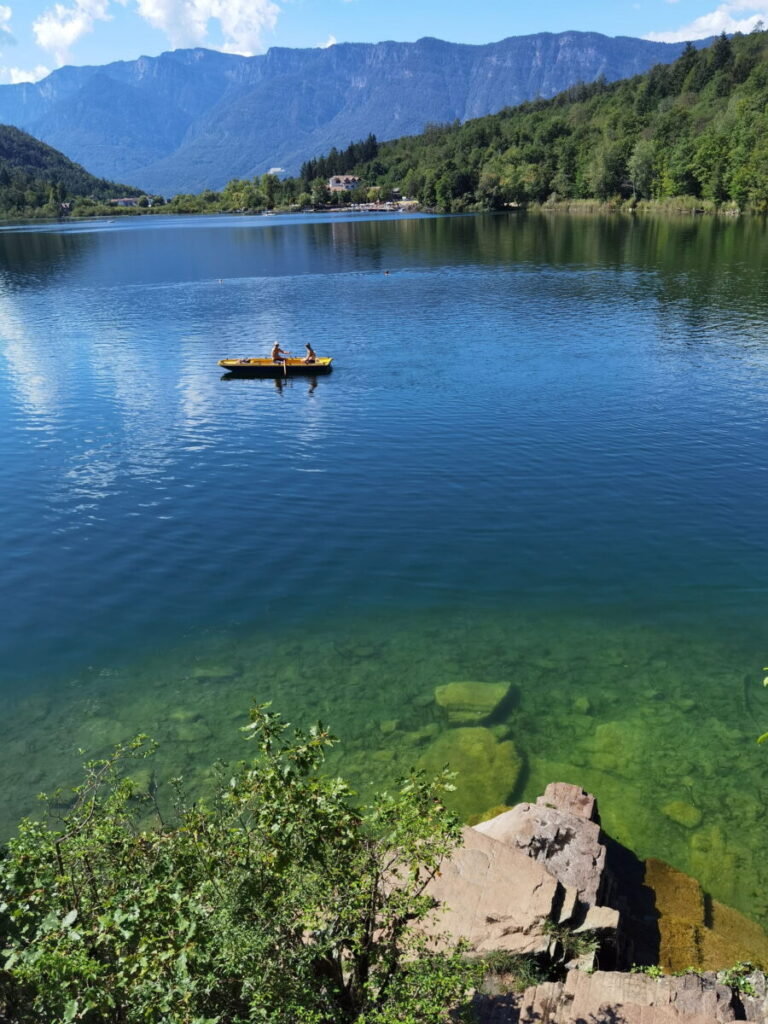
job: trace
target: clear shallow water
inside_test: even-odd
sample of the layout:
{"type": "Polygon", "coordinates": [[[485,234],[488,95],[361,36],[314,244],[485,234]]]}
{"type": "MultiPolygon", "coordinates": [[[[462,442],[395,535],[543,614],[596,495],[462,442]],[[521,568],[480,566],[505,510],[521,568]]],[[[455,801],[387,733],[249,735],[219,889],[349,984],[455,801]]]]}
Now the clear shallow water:
{"type": "Polygon", "coordinates": [[[295,722],[323,716],[345,740],[335,761],[361,784],[388,780],[428,750],[447,727],[433,701],[434,686],[457,679],[512,682],[515,701],[494,726],[496,739],[513,738],[525,764],[519,779],[493,782],[494,803],[532,795],[557,777],[595,790],[608,828],[642,854],[660,856],[699,876],[717,897],[766,916],[763,809],[768,792],[768,754],[753,741],[768,725],[768,695],[759,684],[766,658],[768,332],[768,233],[762,222],[588,220],[538,217],[340,219],[276,218],[148,219],[0,231],[0,426],[4,440],[0,663],[3,720],[4,829],[34,805],[33,794],[73,775],[79,745],[97,752],[140,728],[164,741],[157,774],[181,768],[199,784],[214,757],[243,755],[236,731],[251,699],[270,699],[295,722]],[[222,380],[215,362],[223,356],[266,353],[274,340],[297,352],[307,338],[336,362],[331,377],[283,382],[222,380]],[[696,808],[701,821],[688,828],[668,816],[671,803],[696,808]]]}

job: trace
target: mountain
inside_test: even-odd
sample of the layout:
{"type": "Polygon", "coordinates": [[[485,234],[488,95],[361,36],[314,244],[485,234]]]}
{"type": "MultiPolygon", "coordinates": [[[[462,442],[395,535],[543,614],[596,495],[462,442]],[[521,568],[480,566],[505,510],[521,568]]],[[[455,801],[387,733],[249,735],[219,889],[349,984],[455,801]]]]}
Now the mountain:
{"type": "Polygon", "coordinates": [[[643,75],[612,83],[602,81],[572,87],[553,99],[532,101],[467,123],[432,126],[423,134],[380,144],[372,157],[361,159],[355,146],[306,162],[294,191],[309,190],[312,181],[332,173],[350,173],[385,192],[397,189],[428,207],[448,212],[574,200],[623,201],[629,209],[646,199],[687,211],[715,210],[768,212],[768,31],[728,38],[722,34],[708,50],[688,47],[675,63],[656,66],[643,75]]]}
{"type": "Polygon", "coordinates": [[[95,177],[54,149],[13,126],[0,125],[0,212],[15,215],[36,210],[52,203],[52,212],[57,213],[59,201],[86,197],[101,200],[121,196],[138,196],[142,193],[134,188],[95,177]]]}
{"type": "Polygon", "coordinates": [[[596,33],[568,32],[512,37],[490,45],[472,46],[425,38],[413,43],[341,44],[322,49],[272,48],[264,56],[244,57],[201,49],[181,50],[98,67],[62,67],[39,82],[0,86],[0,120],[22,128],[104,176],[136,181],[148,192],[167,194],[222,187],[232,177],[251,177],[277,167],[295,174],[304,160],[373,132],[381,140],[417,133],[430,123],[475,118],[538,96],[551,97],[574,83],[604,77],[608,82],[643,72],[658,63],[669,63],[682,53],[683,44],[663,44],[625,37],[610,38],[596,33]]]}

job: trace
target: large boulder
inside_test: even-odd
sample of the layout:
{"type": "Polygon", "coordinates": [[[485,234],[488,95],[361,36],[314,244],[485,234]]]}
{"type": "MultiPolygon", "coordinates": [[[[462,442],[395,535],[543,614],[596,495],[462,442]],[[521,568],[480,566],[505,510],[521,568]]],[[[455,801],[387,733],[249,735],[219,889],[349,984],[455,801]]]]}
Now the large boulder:
{"type": "Polygon", "coordinates": [[[561,886],[545,868],[517,850],[469,828],[463,829],[463,843],[441,865],[439,874],[429,883],[426,891],[436,902],[437,908],[424,930],[440,944],[464,939],[473,953],[502,950],[514,953],[543,953],[551,943],[544,926],[564,900],[561,886]]]}
{"type": "Polygon", "coordinates": [[[477,725],[489,718],[508,696],[511,684],[507,682],[497,683],[490,683],[470,681],[458,681],[435,687],[435,702],[446,712],[450,725],[477,725]]]}
{"type": "Polygon", "coordinates": [[[434,775],[447,765],[457,773],[456,789],[445,801],[466,821],[473,815],[506,802],[508,796],[515,788],[523,764],[515,744],[510,740],[500,742],[489,729],[481,727],[449,729],[443,732],[429,745],[416,764],[429,775],[434,775]]]}
{"type": "Polygon", "coordinates": [[[606,849],[601,840],[600,826],[592,819],[596,814],[594,799],[578,787],[560,783],[549,787],[536,804],[522,803],[492,819],[474,826],[477,830],[519,850],[540,863],[565,886],[577,890],[579,899],[585,908],[597,905],[605,866],[606,849]]]}

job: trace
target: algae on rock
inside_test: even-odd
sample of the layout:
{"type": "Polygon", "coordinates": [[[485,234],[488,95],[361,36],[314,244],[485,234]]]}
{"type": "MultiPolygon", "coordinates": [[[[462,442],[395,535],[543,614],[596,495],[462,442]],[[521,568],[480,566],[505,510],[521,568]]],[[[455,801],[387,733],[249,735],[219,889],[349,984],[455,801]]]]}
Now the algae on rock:
{"type": "Polygon", "coordinates": [[[445,710],[451,725],[477,725],[491,716],[508,695],[511,684],[507,682],[497,683],[489,683],[470,681],[458,681],[435,687],[435,702],[445,710]]]}
{"type": "Polygon", "coordinates": [[[455,791],[445,800],[465,821],[474,815],[481,814],[491,807],[506,804],[508,797],[515,788],[522,766],[521,758],[513,741],[498,742],[490,730],[482,727],[465,727],[444,731],[425,751],[416,765],[430,775],[436,775],[447,763],[457,774],[455,791]]]}

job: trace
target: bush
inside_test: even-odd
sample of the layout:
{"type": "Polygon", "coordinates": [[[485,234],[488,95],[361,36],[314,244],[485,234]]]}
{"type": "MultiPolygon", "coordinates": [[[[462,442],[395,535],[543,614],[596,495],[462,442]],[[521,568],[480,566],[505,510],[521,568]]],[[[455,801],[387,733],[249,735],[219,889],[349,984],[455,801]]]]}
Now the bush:
{"type": "Polygon", "coordinates": [[[133,759],[149,756],[153,747],[141,736],[105,760],[91,762],[69,808],[55,828],[33,820],[23,821],[0,861],[0,933],[4,962],[0,970],[0,1015],[21,1024],[81,1021],[107,1024],[172,1021],[176,1024],[298,1024],[347,1024],[442,1023],[470,985],[474,973],[458,946],[439,953],[419,934],[418,925],[433,909],[424,889],[460,836],[458,821],[447,814],[440,797],[449,784],[445,775],[432,783],[414,772],[394,795],[382,794],[367,807],[358,807],[346,782],[320,774],[324,752],[335,742],[323,726],[287,734],[287,725],[265,705],[253,708],[246,735],[258,748],[258,756],[231,769],[217,766],[215,793],[202,803],[189,803],[180,780],[172,780],[172,811],[167,812],[154,785],[142,793],[124,772],[133,759]]]}

